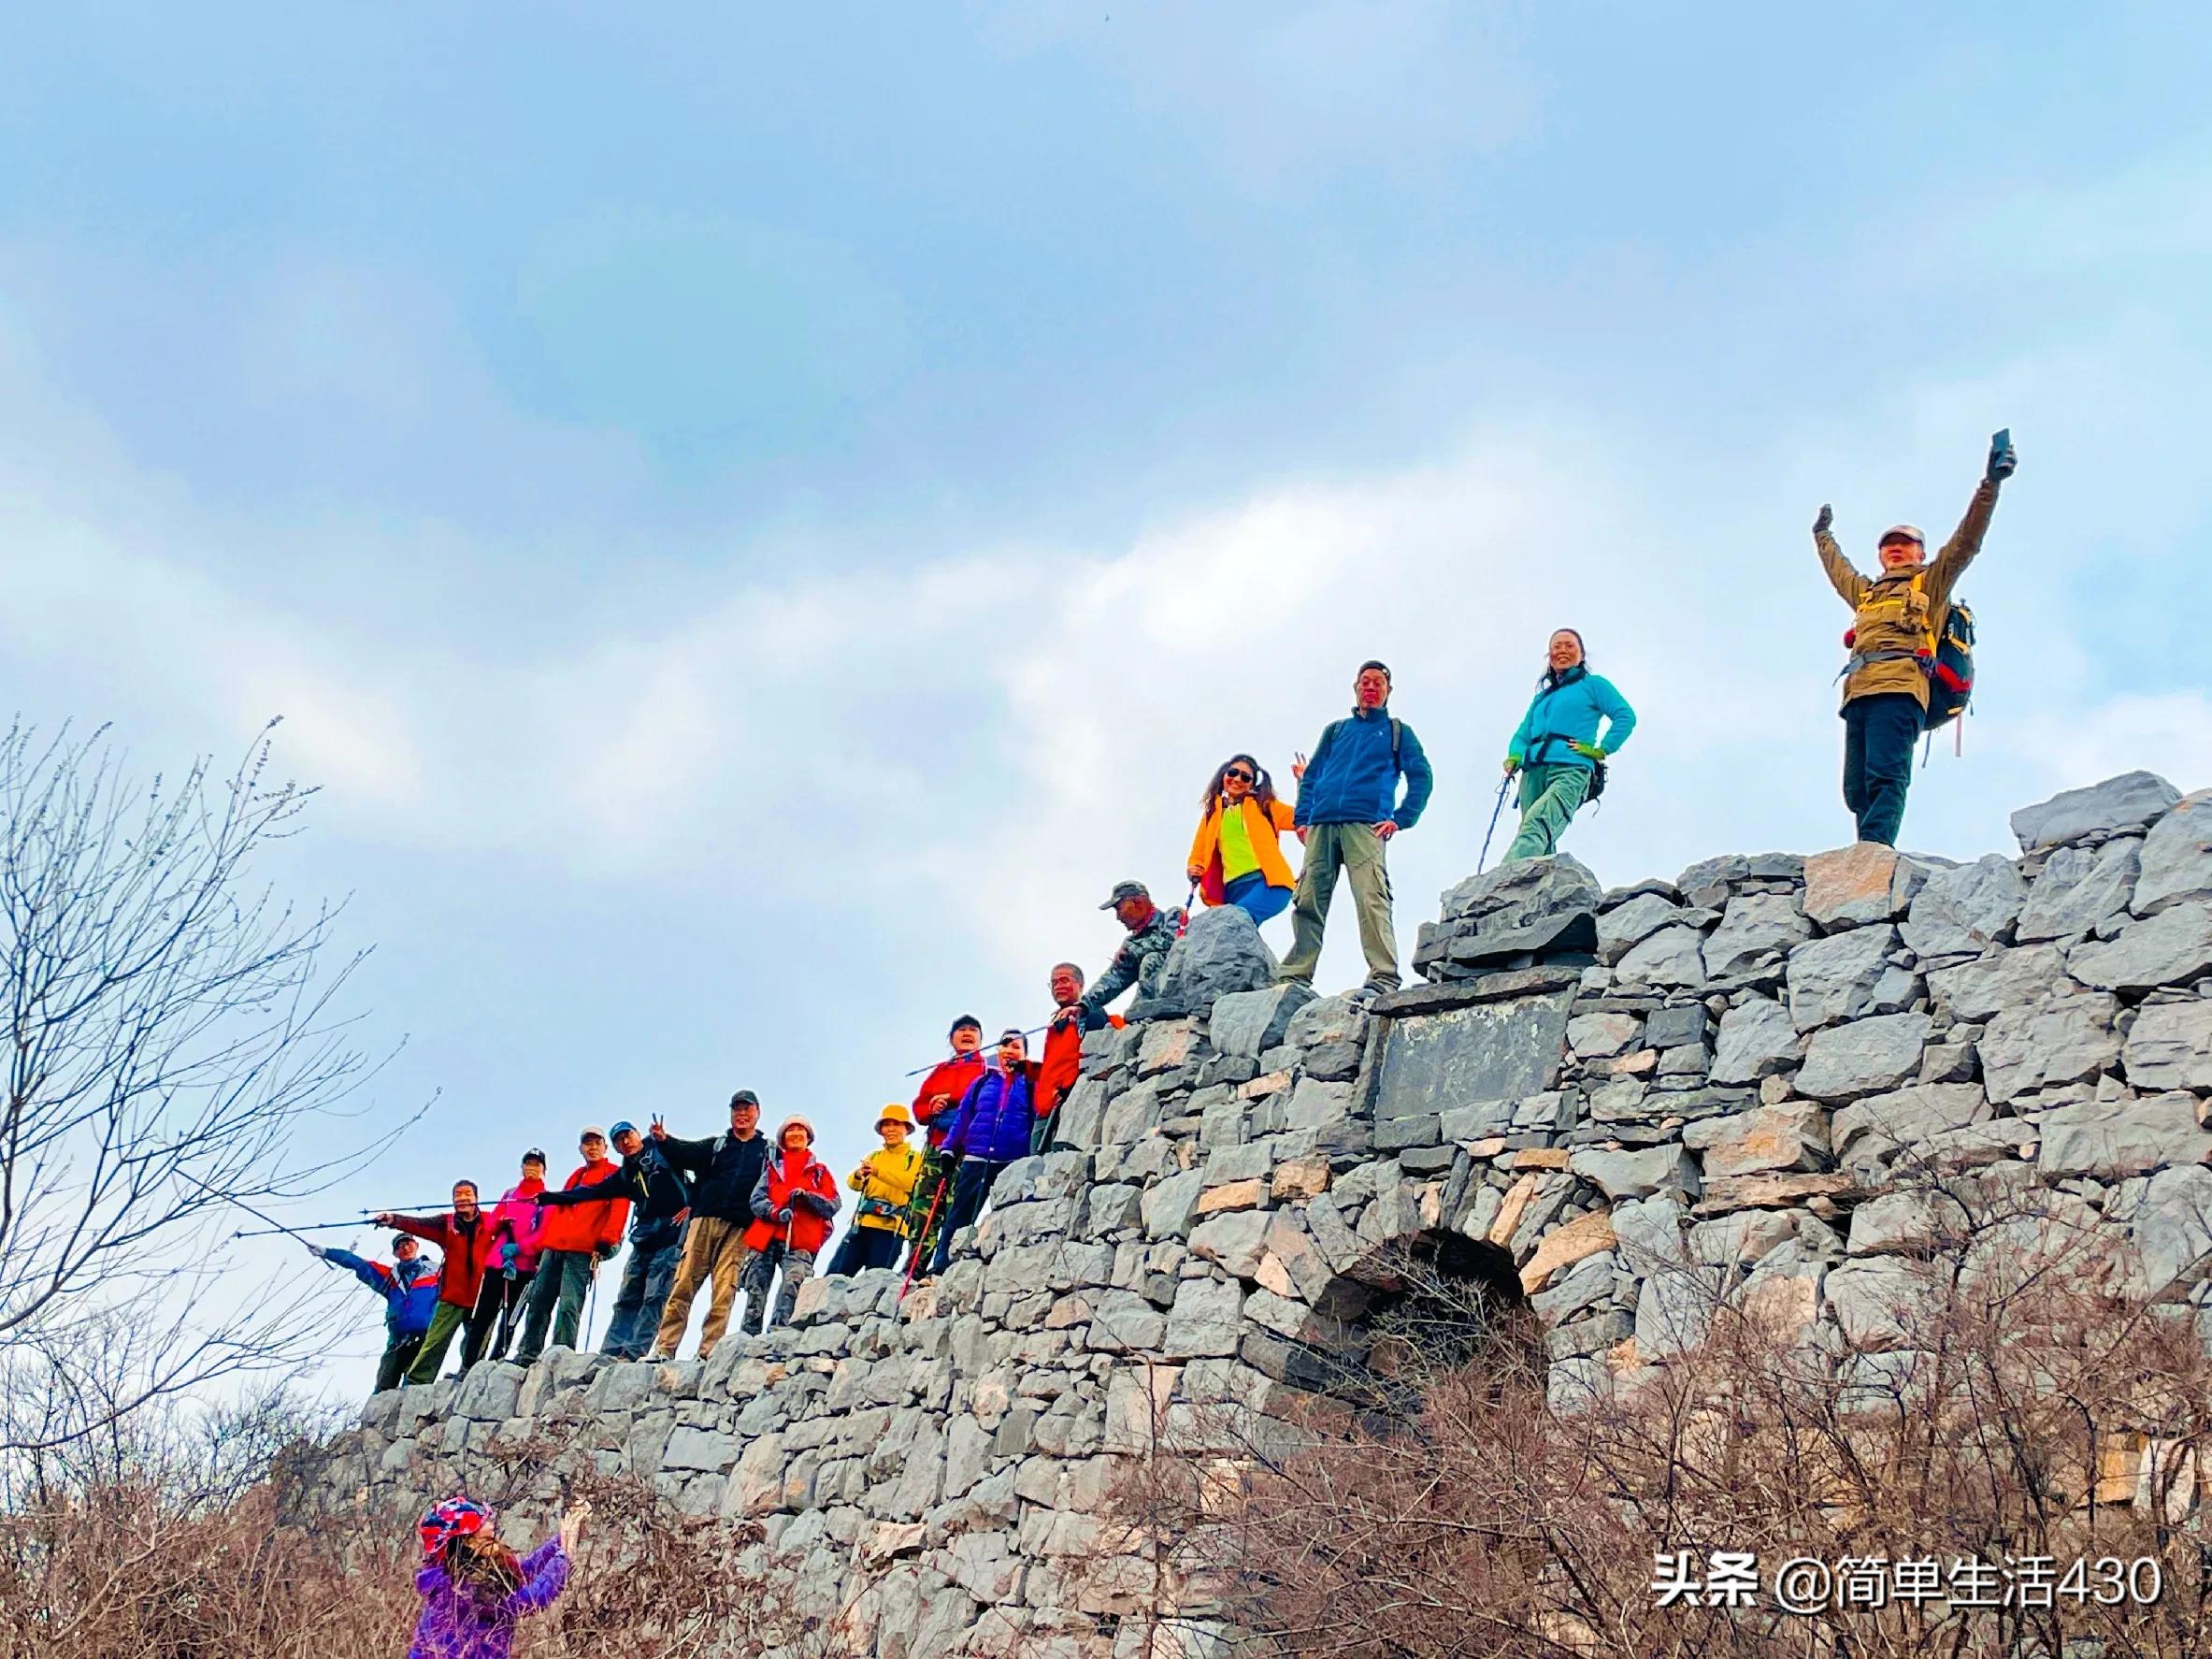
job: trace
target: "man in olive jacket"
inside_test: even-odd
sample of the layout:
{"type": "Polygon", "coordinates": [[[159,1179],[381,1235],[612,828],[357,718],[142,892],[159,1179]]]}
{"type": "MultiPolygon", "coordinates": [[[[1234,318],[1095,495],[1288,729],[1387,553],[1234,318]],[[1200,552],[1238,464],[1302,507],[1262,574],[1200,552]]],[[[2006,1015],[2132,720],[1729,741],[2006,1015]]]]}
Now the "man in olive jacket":
{"type": "Polygon", "coordinates": [[[1844,801],[1856,816],[1858,840],[1894,845],[1902,824],[1911,774],[1912,751],[1923,729],[1929,696],[1929,674],[1959,578],[1978,553],[2003,483],[2018,464],[2007,432],[1991,444],[1985,475],[1955,533],[1930,564],[1918,527],[1902,523],[1883,532],[1877,546],[1882,573],[1870,579],[1853,567],[1830,531],[1832,510],[1824,503],[1812,527],[1818,556],[1834,590],[1855,613],[1847,644],[1852,654],[1842,675],[1846,747],[1843,785],[1844,801]]]}

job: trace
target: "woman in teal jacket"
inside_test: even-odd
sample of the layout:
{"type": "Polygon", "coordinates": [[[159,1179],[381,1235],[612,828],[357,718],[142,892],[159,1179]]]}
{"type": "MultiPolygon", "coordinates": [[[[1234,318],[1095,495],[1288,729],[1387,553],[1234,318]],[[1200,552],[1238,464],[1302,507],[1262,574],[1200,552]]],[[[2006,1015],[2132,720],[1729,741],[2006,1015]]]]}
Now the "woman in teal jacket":
{"type": "Polygon", "coordinates": [[[1547,668],[1528,710],[1513,736],[1504,763],[1505,774],[1521,773],[1519,830],[1504,857],[1506,862],[1554,854],[1567,826],[1587,795],[1596,765],[1623,745],[1635,729],[1636,714],[1608,680],[1588,671],[1581,635],[1572,628],[1560,628],[1550,637],[1547,668]]]}

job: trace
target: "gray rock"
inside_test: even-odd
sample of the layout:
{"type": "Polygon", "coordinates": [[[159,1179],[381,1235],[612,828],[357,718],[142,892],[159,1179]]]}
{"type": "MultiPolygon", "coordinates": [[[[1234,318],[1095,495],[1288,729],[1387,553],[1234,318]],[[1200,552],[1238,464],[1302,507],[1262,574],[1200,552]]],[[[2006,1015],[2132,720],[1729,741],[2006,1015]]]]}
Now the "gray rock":
{"type": "Polygon", "coordinates": [[[1724,1266],[1756,1262],[1796,1234],[1796,1221],[1788,1212],[1743,1210],[1690,1227],[1687,1244],[1693,1258],[1708,1265],[1724,1266]]]}
{"type": "Polygon", "coordinates": [[[1902,1013],[1876,1017],[1818,1031],[1809,1040],[1805,1060],[1795,1079],[1796,1092],[1818,1100],[1843,1100],[1896,1089],[1916,1076],[1932,1022],[1926,1014],[1902,1013]]]}
{"type": "Polygon", "coordinates": [[[1238,1285],[1208,1278],[1184,1280],[1178,1289],[1168,1320],[1162,1351],[1170,1359],[1234,1355],[1242,1331],[1242,1295],[1238,1285]]]}
{"type": "Polygon", "coordinates": [[[1978,954],[2012,927],[2027,899],[2027,886],[2015,865],[1999,855],[1989,855],[1973,863],[1939,872],[1928,880],[1911,905],[1903,931],[1904,943],[1923,959],[1978,954]]]}
{"type": "Polygon", "coordinates": [[[1271,981],[1277,963],[1249,916],[1236,905],[1224,905],[1200,912],[1190,919],[1186,932],[1168,951],[1157,984],[1148,997],[1142,992],[1130,1008],[1131,1018],[1155,1018],[1207,1013],[1220,996],[1266,988],[1271,981]]]}
{"type": "Polygon", "coordinates": [[[2129,1081],[2139,1089],[2190,1089],[2212,1092],[2212,1001],[2199,999],[2192,1002],[2147,1004],[2140,1010],[2122,1047],[2121,1061],[2129,1081]]]}
{"type": "Polygon", "coordinates": [[[1845,1159],[1884,1156],[1900,1148],[1914,1148],[1933,1135],[1989,1119],[1991,1108],[1980,1084],[1919,1084],[1857,1101],[1835,1111],[1830,1128],[1834,1152],[1845,1159]]]}
{"type": "Polygon", "coordinates": [[[2084,934],[2129,908],[2139,873],[2141,842],[2129,836],[2094,848],[2068,845],[2054,849],[2033,884],[2016,928],[2015,939],[2024,943],[2084,934]]]}
{"type": "Polygon", "coordinates": [[[1684,1236],[1685,1211],[1679,1197],[1671,1192],[1661,1192],[1640,1200],[1614,1205],[1612,1215],[1616,1252],[1627,1268],[1639,1276],[1688,1261],[1684,1236]]]}
{"type": "Polygon", "coordinates": [[[1644,1046],[1663,1050],[1702,1043],[1707,1034],[1709,1016],[1702,1003],[1691,1003],[1659,1009],[1648,1017],[1644,1036],[1644,1046]]]}
{"type": "Polygon", "coordinates": [[[1688,1350],[1704,1341],[1720,1301],[1723,1270],[1700,1265],[1665,1268],[1645,1278],[1639,1288],[1633,1331],[1638,1354],[1647,1361],[1664,1359],[1688,1350]]]}
{"type": "Polygon", "coordinates": [[[1874,1013],[1894,1012],[1909,1003],[1918,982],[1909,972],[1890,965],[1886,959],[1897,941],[1894,928],[1868,925],[1799,944],[1789,954],[1787,974],[1788,1009],[1796,1029],[1805,1031],[1874,1013]]]}
{"type": "Polygon", "coordinates": [[[1961,1234],[1969,1219],[1965,1207],[1948,1195],[1936,1191],[1913,1190],[1881,1194],[1857,1207],[1851,1218],[1848,1247],[1851,1256],[1924,1252],[1961,1234]]]}
{"type": "Polygon", "coordinates": [[[2138,1254],[2144,1282],[2139,1288],[2147,1298],[2159,1296],[2199,1265],[2212,1249],[2212,1168],[2191,1163],[2169,1168],[2142,1182],[2129,1182],[2121,1190],[2126,1196],[2107,1208],[2109,1216],[2126,1223],[2129,1236],[2138,1254]]]}
{"type": "Polygon", "coordinates": [[[1294,1016],[1284,1041],[1286,1046],[1300,1049],[1309,1049],[1344,1042],[1357,1043],[1364,1037],[1369,1017],[1364,1004],[1351,991],[1317,999],[1301,1006],[1294,1016]]]}
{"type": "Polygon", "coordinates": [[[2005,1008],[1991,1020],[1977,1045],[1989,1100],[2002,1104],[2038,1088],[2090,1079],[2118,1060],[2121,1044],[2115,1029],[2118,1001],[2108,994],[2081,992],[2053,997],[2024,1007],[2005,1008]]]}
{"type": "Polygon", "coordinates": [[[2180,798],[2179,791],[2162,778],[2138,770],[2090,786],[2064,791],[2040,803],[2013,812],[2009,824],[2024,853],[2079,840],[2101,831],[2110,832],[2143,828],[2167,812],[2180,798]]]}
{"type": "Polygon", "coordinates": [[[1478,1004],[1420,1018],[1390,1021],[1377,1074],[1375,1118],[1429,1115],[1443,1106],[1465,1102],[1518,1099],[1546,1089],[1564,1057],[1566,1030],[1573,997],[1572,991],[1501,1003],[1478,1004]]]}
{"type": "Polygon", "coordinates": [[[1271,1218],[1266,1211],[1251,1210],[1216,1214],[1199,1223],[1188,1237],[1191,1254],[1214,1262],[1239,1278],[1251,1279],[1257,1275],[1271,1218]]]}
{"type": "Polygon", "coordinates": [[[2058,1108],[2044,1114],[2037,1126],[2042,1145],[2037,1165],[2048,1181],[2077,1174],[2109,1180],[2147,1174],[2164,1166],[2201,1163],[2212,1153],[2212,1136],[2198,1126],[2195,1097],[2185,1092],[2141,1099],[2107,1102],[2090,1101],[2058,1108]]]}
{"type": "Polygon", "coordinates": [[[1756,892],[1731,898],[1718,926],[1703,944],[1703,964],[1707,979],[1731,980],[1749,973],[1768,958],[1784,954],[1813,931],[1797,895],[1756,892]]]}
{"type": "Polygon", "coordinates": [[[2064,951],[2053,945],[2040,944],[2022,947],[1993,947],[1972,961],[1931,972],[1928,981],[1934,1004],[1965,1020],[1986,1020],[2006,1009],[2021,1009],[2054,993],[2065,974],[2064,951]]]}
{"type": "Polygon", "coordinates": [[[1194,1169],[1168,1176],[1145,1190],[1141,1201],[1141,1212],[1146,1233],[1153,1239],[1178,1238],[1187,1235],[1205,1180],[1202,1170],[1194,1169]]]}
{"type": "Polygon", "coordinates": [[[1500,930],[1524,927],[1544,917],[1565,914],[1596,913],[1603,892],[1592,873],[1570,855],[1558,855],[1507,863],[1462,881],[1443,895],[1442,914],[1448,922],[1470,918],[1495,924],[1500,930]]]}
{"type": "Polygon", "coordinates": [[[1624,1052],[1637,1037],[1640,1023],[1634,1015],[1620,1013],[1598,1013],[1573,1017],[1567,1027],[1567,1042],[1576,1057],[1584,1059],[1608,1058],[1624,1052]]]}
{"type": "Polygon", "coordinates": [[[2212,790],[2191,793],[2153,825],[2142,846],[2138,877],[2132,901],[2138,915],[2153,915],[2184,901],[2212,902],[2212,790]]]}
{"type": "Polygon", "coordinates": [[[1717,919],[1708,912],[1692,913],[1659,894],[1644,894],[1599,916],[1597,925],[1599,960],[1608,966],[1616,965],[1640,942],[1669,926],[1701,927],[1717,919]]]}
{"type": "Polygon", "coordinates": [[[1696,1171],[1679,1146],[1665,1144],[1635,1151],[1591,1147],[1575,1150],[1570,1158],[1571,1172],[1599,1187],[1610,1201],[1617,1202],[1645,1198],[1662,1190],[1694,1194],[1699,1189],[1696,1171]]]}
{"type": "Polygon", "coordinates": [[[1257,1060],[1260,1054],[1284,1042],[1298,1011],[1316,998],[1309,985],[1290,983],[1222,995],[1213,1004],[1209,1031],[1211,1043],[1219,1055],[1257,1060]]]}
{"type": "Polygon", "coordinates": [[[1463,968],[1505,967],[1523,956],[1592,952],[1597,943],[1595,917],[1589,911],[1543,916],[1518,927],[1500,927],[1494,918],[1485,918],[1476,933],[1455,941],[1448,950],[1449,960],[1463,968]]]}
{"type": "Polygon", "coordinates": [[[1621,957],[1616,968],[1616,982],[1625,987],[1643,985],[1662,988],[1693,987],[1703,985],[1702,935],[1694,928],[1671,925],[1648,935],[1621,957]]]}
{"type": "Polygon", "coordinates": [[[2212,903],[2183,902],[2121,928],[2109,942],[2087,941],[2074,947],[2067,958],[2070,974],[2086,985],[2106,989],[2135,990],[2189,983],[2212,969],[2212,903]]]}
{"type": "Polygon", "coordinates": [[[1805,861],[1806,914],[1821,930],[1831,930],[1889,920],[1904,912],[1925,879],[1944,864],[1913,855],[1902,855],[1879,844],[1860,843],[1809,857],[1805,861]]]}
{"type": "Polygon", "coordinates": [[[1551,1287],[1530,1297],[1530,1305],[1546,1322],[1556,1325],[1567,1321],[1610,1295],[1614,1285],[1616,1257],[1612,1251],[1601,1251],[1575,1264],[1551,1287]]]}
{"type": "Polygon", "coordinates": [[[1788,1012],[1777,1003],[1760,996],[1731,1007],[1721,1019],[1711,1076],[1716,1084],[1745,1084],[1796,1066],[1803,1043],[1788,1012]]]}
{"type": "Polygon", "coordinates": [[[1855,1346],[1884,1349],[1903,1345],[1908,1325],[1916,1326],[1931,1303],[1927,1280],[1908,1267],[1890,1259],[1846,1262],[1828,1273],[1822,1287],[1827,1302],[1846,1339],[1855,1346]]]}
{"type": "Polygon", "coordinates": [[[1683,1145],[1702,1156],[1704,1176],[1716,1176],[1823,1168],[1829,1164],[1830,1140],[1829,1113],[1811,1102],[1797,1101],[1696,1120],[1683,1130],[1683,1145]]]}

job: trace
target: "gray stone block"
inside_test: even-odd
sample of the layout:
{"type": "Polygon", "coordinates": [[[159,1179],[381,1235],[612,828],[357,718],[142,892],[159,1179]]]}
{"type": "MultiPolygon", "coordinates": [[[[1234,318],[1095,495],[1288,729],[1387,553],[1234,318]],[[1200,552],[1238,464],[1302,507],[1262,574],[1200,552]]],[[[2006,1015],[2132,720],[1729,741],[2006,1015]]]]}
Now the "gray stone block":
{"type": "Polygon", "coordinates": [[[2190,794],[2152,826],[2141,847],[2140,870],[2131,900],[2137,914],[2152,916],[2182,902],[2212,902],[2212,791],[2200,791],[2190,794]]]}
{"type": "Polygon", "coordinates": [[[1444,1014],[1390,1021],[1379,1066],[1375,1118],[1429,1116],[1459,1102],[1513,1099],[1541,1091],[1549,1087],[1565,1052],[1565,1034],[1573,996],[1560,991],[1548,996],[1506,1003],[1480,1004],[1444,1014]]]}
{"type": "Polygon", "coordinates": [[[2110,832],[2142,828],[2162,815],[2180,800],[2180,792],[2166,780],[2140,770],[2110,778],[2091,786],[2064,791],[2045,801],[2013,812],[2009,824],[2024,853],[2083,839],[2100,831],[2110,832]]]}

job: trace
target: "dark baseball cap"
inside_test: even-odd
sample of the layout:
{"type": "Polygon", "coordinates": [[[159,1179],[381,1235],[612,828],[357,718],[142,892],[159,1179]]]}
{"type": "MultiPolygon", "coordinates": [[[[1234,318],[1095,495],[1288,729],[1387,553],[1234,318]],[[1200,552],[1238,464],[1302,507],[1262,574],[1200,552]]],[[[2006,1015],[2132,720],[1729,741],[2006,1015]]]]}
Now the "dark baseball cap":
{"type": "Polygon", "coordinates": [[[1134,899],[1149,901],[1151,897],[1147,886],[1136,880],[1125,880],[1115,884],[1107,902],[1099,907],[1102,910],[1112,910],[1124,902],[1134,899]]]}
{"type": "Polygon", "coordinates": [[[549,1162],[546,1153],[540,1148],[534,1147],[525,1150],[521,1159],[521,1162],[536,1161],[544,1166],[549,1162]]]}
{"type": "Polygon", "coordinates": [[[760,1105],[760,1101],[756,1093],[749,1089],[739,1089],[731,1097],[728,1107],[732,1110],[748,1105],[757,1109],[760,1105]]]}

